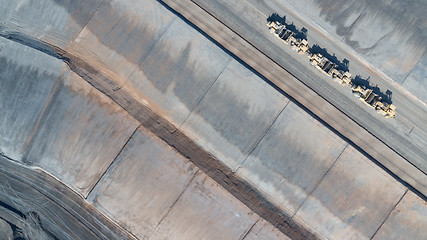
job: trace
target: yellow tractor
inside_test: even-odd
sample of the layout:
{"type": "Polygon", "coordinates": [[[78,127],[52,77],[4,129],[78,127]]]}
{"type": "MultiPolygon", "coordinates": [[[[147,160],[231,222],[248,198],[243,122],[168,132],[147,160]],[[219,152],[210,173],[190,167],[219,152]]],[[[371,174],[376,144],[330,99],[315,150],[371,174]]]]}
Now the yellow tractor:
{"type": "Polygon", "coordinates": [[[340,83],[342,85],[350,85],[352,83],[351,78],[351,74],[347,71],[343,72],[345,71],[334,69],[332,72],[332,77],[334,81],[340,83]]]}
{"type": "Polygon", "coordinates": [[[330,61],[320,53],[316,53],[318,54],[312,54],[310,57],[310,61],[312,65],[316,66],[316,68],[317,68],[324,73],[329,76],[331,76],[332,73],[336,66],[335,64],[330,61]]]}
{"type": "Polygon", "coordinates": [[[378,113],[382,115],[386,118],[394,118],[395,116],[396,105],[395,107],[393,104],[389,104],[381,101],[379,102],[378,102],[375,109],[376,109],[378,113]]]}
{"type": "Polygon", "coordinates": [[[381,97],[374,93],[372,89],[367,88],[363,86],[357,85],[353,85],[352,88],[353,94],[356,96],[366,104],[373,108],[380,114],[387,118],[394,118],[395,116],[396,111],[396,107],[392,104],[387,103],[383,101],[381,97]]]}
{"type": "Polygon", "coordinates": [[[304,54],[307,53],[308,49],[309,49],[308,42],[306,39],[295,39],[295,41],[291,42],[292,48],[300,54],[304,54]]]}
{"type": "Polygon", "coordinates": [[[267,25],[271,33],[277,34],[280,28],[283,28],[283,26],[280,22],[276,21],[271,21],[267,22],[267,25]]]}

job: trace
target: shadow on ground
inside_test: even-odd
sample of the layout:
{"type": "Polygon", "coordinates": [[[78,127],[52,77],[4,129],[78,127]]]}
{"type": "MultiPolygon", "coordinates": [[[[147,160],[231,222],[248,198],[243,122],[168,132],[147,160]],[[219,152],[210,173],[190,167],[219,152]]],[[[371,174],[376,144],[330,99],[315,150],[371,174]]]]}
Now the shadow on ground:
{"type": "Polygon", "coordinates": [[[286,22],[286,16],[280,17],[280,15],[276,13],[274,13],[268,17],[267,20],[268,21],[277,21],[286,26],[286,28],[295,33],[295,37],[298,38],[307,40],[307,34],[308,30],[305,28],[304,27],[299,30],[296,27],[293,23],[290,23],[290,24],[286,22]]]}
{"type": "Polygon", "coordinates": [[[316,44],[314,44],[314,45],[310,47],[309,52],[315,54],[320,53],[332,62],[337,65],[337,69],[340,70],[345,71],[349,71],[349,60],[345,59],[344,58],[341,62],[333,53],[332,55],[328,52],[326,48],[323,48],[316,44]]]}
{"type": "Polygon", "coordinates": [[[378,85],[371,85],[370,80],[369,82],[370,77],[366,78],[361,77],[363,76],[358,75],[357,74],[353,80],[352,78],[352,82],[358,85],[359,85],[363,86],[367,88],[373,89],[373,92],[380,96],[384,102],[386,102],[390,104],[392,103],[392,91],[388,90],[386,92],[382,92],[378,85]]]}

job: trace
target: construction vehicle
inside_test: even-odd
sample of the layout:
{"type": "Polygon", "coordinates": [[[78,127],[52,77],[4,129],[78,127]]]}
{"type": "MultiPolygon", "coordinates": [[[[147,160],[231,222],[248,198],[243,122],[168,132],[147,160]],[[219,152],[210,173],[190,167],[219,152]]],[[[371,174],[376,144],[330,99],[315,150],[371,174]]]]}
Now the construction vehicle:
{"type": "Polygon", "coordinates": [[[308,42],[306,39],[300,39],[298,38],[291,42],[292,48],[300,54],[305,54],[308,50],[309,49],[308,42]]]}
{"type": "Polygon", "coordinates": [[[276,21],[269,21],[267,24],[268,27],[271,33],[276,34],[278,34],[277,30],[278,31],[280,27],[284,27],[283,26],[280,22],[276,21]]]}
{"type": "Polygon", "coordinates": [[[272,22],[268,22],[267,25],[269,28],[271,33],[272,33],[277,37],[283,40],[284,43],[287,44],[296,40],[294,37],[295,34],[291,31],[288,29],[286,29],[286,26],[276,21],[277,22],[270,21],[272,22]]]}
{"type": "Polygon", "coordinates": [[[337,66],[321,54],[319,53],[316,54],[312,54],[310,57],[310,60],[311,64],[315,66],[324,73],[329,76],[331,76],[332,72],[336,67],[337,66]]]}
{"type": "Polygon", "coordinates": [[[379,102],[378,102],[375,109],[376,109],[378,113],[382,115],[386,118],[394,118],[395,116],[396,105],[395,107],[393,104],[389,104],[381,101],[379,102]]]}
{"type": "Polygon", "coordinates": [[[352,86],[352,88],[353,94],[361,100],[366,104],[374,108],[376,107],[376,103],[380,101],[381,99],[381,97],[374,93],[372,89],[367,88],[364,86],[356,85],[356,84],[352,86]]]}
{"type": "Polygon", "coordinates": [[[290,44],[294,50],[301,54],[303,54],[307,52],[309,48],[307,39],[300,39],[295,37],[295,33],[290,30],[286,28],[286,26],[277,21],[269,21],[267,24],[270,30],[270,32],[280,39],[286,44],[290,44]]]}
{"type": "Polygon", "coordinates": [[[285,29],[282,29],[281,33],[279,33],[279,38],[281,38],[284,43],[287,44],[288,44],[294,41],[295,37],[294,36],[295,34],[291,31],[287,29],[283,28],[285,29]]]}
{"type": "Polygon", "coordinates": [[[350,85],[352,82],[350,76],[351,78],[351,74],[347,71],[345,71],[345,72],[341,70],[333,69],[332,72],[332,77],[334,81],[340,83],[342,85],[350,85]]]}
{"type": "Polygon", "coordinates": [[[352,85],[352,90],[355,96],[359,97],[359,99],[369,106],[375,109],[378,113],[382,115],[386,118],[393,118],[395,117],[395,113],[396,107],[392,104],[387,103],[383,101],[382,102],[382,98],[373,92],[373,89],[370,89],[363,86],[357,85],[352,85]]]}
{"type": "Polygon", "coordinates": [[[354,84],[351,78],[351,74],[347,71],[337,69],[337,65],[332,62],[326,57],[319,53],[309,53],[310,48],[306,39],[297,38],[295,33],[289,29],[286,28],[287,25],[277,21],[268,21],[267,25],[271,33],[280,39],[286,44],[291,45],[292,49],[296,50],[300,54],[308,54],[311,64],[328,76],[332,76],[333,80],[343,85],[350,85],[353,93],[356,96],[367,105],[375,109],[380,114],[387,118],[395,118],[396,107],[392,104],[382,101],[382,98],[371,89],[360,85],[354,84]]]}
{"type": "Polygon", "coordinates": [[[277,21],[268,21],[266,25],[268,25],[266,26],[270,28],[269,29],[278,25],[279,25],[281,24],[277,21]]]}

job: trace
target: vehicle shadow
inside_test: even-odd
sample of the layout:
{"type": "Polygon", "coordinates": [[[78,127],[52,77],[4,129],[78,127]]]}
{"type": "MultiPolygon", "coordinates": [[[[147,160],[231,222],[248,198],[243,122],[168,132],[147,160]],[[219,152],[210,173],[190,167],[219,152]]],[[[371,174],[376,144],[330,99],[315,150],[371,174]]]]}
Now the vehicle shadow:
{"type": "Polygon", "coordinates": [[[276,21],[286,26],[286,29],[288,29],[294,33],[295,33],[295,37],[298,38],[307,40],[307,36],[308,30],[304,27],[301,29],[299,31],[293,23],[290,23],[290,24],[286,22],[286,18],[285,14],[282,18],[279,14],[276,13],[272,13],[267,19],[267,21],[276,21]]]}
{"type": "MultiPolygon", "coordinates": [[[[318,44],[314,44],[309,48],[309,52],[312,54],[320,53],[321,54],[336,65],[337,70],[349,71],[349,65],[350,61],[347,59],[339,60],[335,54],[330,54],[326,48],[321,48],[318,44]]],[[[360,75],[356,75],[352,80],[353,83],[363,86],[367,88],[373,89],[373,92],[380,96],[385,103],[392,104],[392,93],[389,89],[386,92],[382,92],[378,86],[379,85],[371,85],[369,78],[364,78],[360,75]]],[[[308,30],[303,27],[302,29],[298,30],[294,24],[290,22],[290,24],[286,22],[286,16],[281,16],[277,13],[272,13],[267,19],[267,21],[276,21],[286,26],[286,28],[290,30],[295,33],[295,38],[306,39],[307,41],[307,34],[308,30]]]]}
{"type": "Polygon", "coordinates": [[[355,84],[363,86],[370,89],[373,89],[374,94],[375,93],[382,98],[383,101],[389,104],[392,104],[392,91],[388,90],[386,92],[382,92],[378,85],[371,85],[370,80],[369,82],[370,77],[366,78],[361,77],[363,76],[358,75],[357,74],[353,80],[352,78],[352,82],[355,84]]]}
{"type": "Polygon", "coordinates": [[[326,48],[323,48],[316,44],[314,44],[314,45],[310,47],[309,52],[315,54],[319,53],[321,54],[332,62],[337,65],[337,69],[340,70],[345,71],[349,71],[349,60],[345,59],[344,58],[341,62],[333,53],[331,56],[330,52],[329,54],[326,48]]]}

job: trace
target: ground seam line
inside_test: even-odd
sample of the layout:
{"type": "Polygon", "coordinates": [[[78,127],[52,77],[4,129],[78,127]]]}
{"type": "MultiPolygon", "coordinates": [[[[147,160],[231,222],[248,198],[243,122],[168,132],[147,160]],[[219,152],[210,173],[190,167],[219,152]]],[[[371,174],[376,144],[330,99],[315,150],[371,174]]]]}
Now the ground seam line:
{"type": "Polygon", "coordinates": [[[278,114],[272,122],[265,132],[259,140],[248,154],[242,162],[235,171],[232,172],[235,173],[236,173],[246,161],[249,157],[262,141],[265,137],[270,131],[273,126],[281,115],[282,113],[289,104],[291,102],[289,99],[288,102],[286,104],[278,114]]]}
{"type": "Polygon", "coordinates": [[[96,187],[101,181],[109,170],[110,170],[112,166],[116,161],[119,156],[123,151],[126,147],[141,125],[142,124],[139,124],[130,136],[117,154],[113,160],[102,174],[98,179],[91,189],[89,191],[85,198],[87,201],[89,198],[93,191],[96,187]]]}
{"type": "MultiPolygon", "coordinates": [[[[182,196],[186,191],[191,184],[192,183],[199,172],[199,171],[204,172],[199,169],[197,169],[193,175],[190,180],[180,194],[177,198],[169,208],[165,214],[160,220],[157,224],[153,231],[153,232],[150,233],[151,235],[155,233],[158,229],[163,221],[169,214],[170,212],[176,204],[181,198],[182,196]]],[[[148,240],[152,237],[151,236],[147,238],[148,240]]]]}
{"type": "Polygon", "coordinates": [[[243,236],[240,240],[244,240],[249,234],[257,223],[260,221],[261,217],[259,217],[252,225],[248,230],[243,236]]]}
{"type": "Polygon", "coordinates": [[[202,101],[210,91],[211,89],[216,83],[227,67],[230,65],[231,61],[232,58],[230,58],[228,62],[225,66],[221,71],[213,82],[202,97],[200,99],[195,106],[180,125],[175,131],[181,130],[181,128],[185,123],[188,119],[193,113],[200,104],[202,101]]]}
{"type": "Polygon", "coordinates": [[[290,221],[291,221],[304,204],[315,191],[320,185],[324,179],[328,174],[333,167],[338,161],[342,155],[343,153],[347,148],[350,144],[348,143],[346,143],[346,145],[335,160],[328,169],[325,173],[321,178],[318,183],[315,187],[307,196],[300,205],[290,219],[290,221]]]}
{"type": "Polygon", "coordinates": [[[404,193],[397,202],[391,210],[387,215],[385,218],[376,230],[370,239],[373,239],[384,224],[387,220],[396,207],[397,207],[409,190],[407,187],[404,193]]]}

